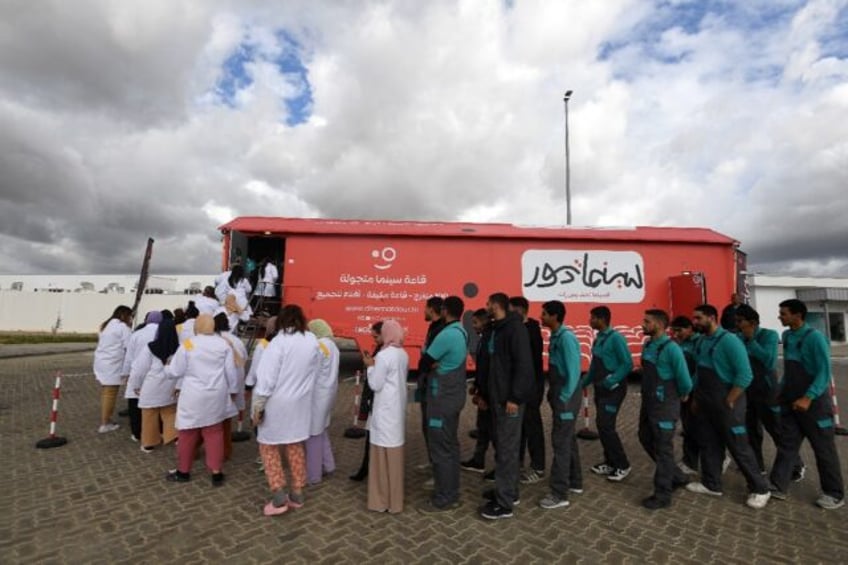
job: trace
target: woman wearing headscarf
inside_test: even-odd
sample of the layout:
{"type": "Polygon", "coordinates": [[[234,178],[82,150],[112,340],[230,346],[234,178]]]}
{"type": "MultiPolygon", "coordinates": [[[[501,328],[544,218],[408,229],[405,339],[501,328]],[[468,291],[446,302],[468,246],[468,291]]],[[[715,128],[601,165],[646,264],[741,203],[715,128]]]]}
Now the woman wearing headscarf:
{"type": "Polygon", "coordinates": [[[94,353],[93,372],[101,387],[101,413],[99,433],[106,433],[117,430],[120,426],[112,420],[119,388],[126,373],[122,372],[125,354],[131,333],[132,310],[128,307],[121,305],[114,309],[112,316],[101,324],[97,347],[94,353]]]}
{"type": "MultiPolygon", "coordinates": [[[[162,319],[161,311],[150,311],[146,316],[144,322],[137,327],[130,337],[124,359],[122,373],[129,379],[133,363],[139,355],[156,336],[158,325],[162,319]]],[[[136,442],[140,441],[142,429],[142,417],[141,410],[138,405],[139,397],[135,387],[128,382],[125,391],[128,407],[128,414],[131,430],[131,439],[136,442]]]]}
{"type": "MultiPolygon", "coordinates": [[[[245,368],[247,356],[247,351],[245,346],[241,339],[230,332],[229,322],[225,313],[219,313],[214,317],[215,325],[215,332],[229,343],[233,351],[234,359],[238,376],[238,392],[235,399],[236,407],[240,415],[245,408],[245,368]]],[[[229,461],[232,454],[232,420],[228,419],[223,422],[224,430],[224,457],[225,461],[229,461]]]]}
{"type": "Polygon", "coordinates": [[[400,513],[403,509],[404,485],[404,446],[407,387],[406,382],[409,362],[408,355],[402,346],[404,331],[396,320],[385,320],[381,329],[382,347],[375,357],[365,353],[362,358],[367,368],[368,383],[374,392],[374,397],[370,422],[370,455],[368,491],[368,509],[380,512],[400,513]]]}
{"type": "Polygon", "coordinates": [[[181,324],[177,324],[177,331],[181,342],[194,336],[194,324],[197,317],[200,313],[194,301],[189,301],[185,313],[185,321],[181,324]]]}
{"type": "Polygon", "coordinates": [[[312,407],[310,429],[310,435],[306,443],[307,471],[307,484],[312,485],[320,483],[323,475],[335,472],[335,463],[328,431],[338,388],[340,352],[332,338],[333,334],[331,327],[322,318],[309,321],[308,328],[318,340],[319,364],[312,396],[312,407]]]}
{"type": "Polygon", "coordinates": [[[219,486],[224,483],[224,475],[222,471],[224,454],[223,422],[237,413],[234,402],[238,389],[238,377],[232,349],[228,342],[215,334],[213,317],[201,314],[195,321],[195,336],[183,342],[174,354],[170,364],[166,366],[166,374],[176,380],[177,403],[176,426],[178,433],[178,467],[168,473],[166,480],[180,482],[189,481],[195,448],[201,435],[205,444],[206,465],[212,474],[212,485],[219,486]]]}
{"type": "Polygon", "coordinates": [[[166,375],[165,368],[179,347],[179,339],[173,320],[163,319],[156,330],[155,339],[148,343],[137,356],[133,362],[127,387],[138,395],[138,405],[142,412],[141,451],[149,453],[160,443],[167,445],[176,439],[175,418],[176,412],[175,381],[166,375]]]}
{"type": "MultiPolygon", "coordinates": [[[[368,476],[370,451],[370,433],[368,430],[368,421],[370,417],[372,406],[374,393],[370,387],[366,378],[363,383],[359,406],[358,421],[365,423],[365,437],[362,461],[360,467],[357,472],[349,476],[350,480],[361,482],[368,476]]],[[[371,325],[371,333],[375,346],[371,357],[376,356],[382,346],[382,340],[381,333],[383,322],[379,321],[371,325]]]]}
{"type": "Polygon", "coordinates": [[[264,508],[264,515],[271,516],[282,514],[291,508],[301,508],[304,503],[303,489],[306,483],[306,466],[303,442],[310,436],[311,412],[311,403],[316,374],[319,364],[319,350],[317,338],[307,330],[303,310],[297,305],[286,305],[277,318],[277,334],[266,349],[257,372],[257,382],[252,395],[252,417],[254,425],[258,427],[259,449],[268,483],[273,496],[264,508]],[[281,450],[285,452],[288,467],[292,477],[291,492],[287,490],[286,479],[281,460],[281,450]]]}

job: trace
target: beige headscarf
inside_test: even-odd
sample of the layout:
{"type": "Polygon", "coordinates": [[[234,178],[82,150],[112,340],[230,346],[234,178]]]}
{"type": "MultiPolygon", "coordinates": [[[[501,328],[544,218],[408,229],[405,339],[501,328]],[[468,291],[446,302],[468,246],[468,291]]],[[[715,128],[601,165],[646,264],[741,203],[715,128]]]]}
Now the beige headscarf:
{"type": "Polygon", "coordinates": [[[403,345],[404,332],[402,326],[395,320],[389,319],[391,320],[385,320],[381,329],[381,335],[383,343],[382,349],[389,347],[402,347],[403,345]]]}
{"type": "Polygon", "coordinates": [[[307,326],[308,326],[309,331],[313,333],[319,339],[327,337],[333,337],[333,333],[332,329],[327,322],[322,319],[314,319],[309,321],[307,326]]]}
{"type": "Polygon", "coordinates": [[[214,327],[215,329],[214,318],[208,314],[201,314],[196,319],[194,327],[194,331],[196,335],[210,335],[214,334],[214,327]]]}

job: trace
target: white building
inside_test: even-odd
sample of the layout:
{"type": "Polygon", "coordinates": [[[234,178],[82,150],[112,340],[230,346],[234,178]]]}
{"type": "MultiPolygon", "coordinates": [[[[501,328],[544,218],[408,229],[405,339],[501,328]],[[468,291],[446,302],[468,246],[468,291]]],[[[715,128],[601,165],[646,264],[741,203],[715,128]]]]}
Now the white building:
{"type": "Polygon", "coordinates": [[[782,332],[783,328],[778,319],[779,303],[786,299],[796,298],[802,300],[808,307],[807,323],[826,334],[833,343],[846,343],[846,315],[848,311],[848,278],[832,278],[781,276],[758,274],[748,274],[748,280],[751,306],[757,310],[760,315],[762,326],[782,332]]]}

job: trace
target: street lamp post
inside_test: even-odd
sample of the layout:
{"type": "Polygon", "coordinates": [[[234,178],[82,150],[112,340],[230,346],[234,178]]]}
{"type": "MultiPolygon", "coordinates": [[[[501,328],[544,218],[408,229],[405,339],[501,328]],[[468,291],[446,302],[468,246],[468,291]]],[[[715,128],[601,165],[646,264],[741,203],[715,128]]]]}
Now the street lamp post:
{"type": "Polygon", "coordinates": [[[568,227],[572,224],[571,202],[570,181],[570,158],[569,135],[568,103],[573,92],[572,90],[567,90],[564,95],[565,132],[565,179],[566,201],[566,218],[568,227]]]}

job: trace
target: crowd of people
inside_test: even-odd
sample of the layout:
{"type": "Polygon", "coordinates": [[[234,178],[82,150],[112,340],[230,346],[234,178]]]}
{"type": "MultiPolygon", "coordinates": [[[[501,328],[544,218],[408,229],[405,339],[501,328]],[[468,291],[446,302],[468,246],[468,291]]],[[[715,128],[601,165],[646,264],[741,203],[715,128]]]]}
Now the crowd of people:
{"type": "MultiPolygon", "coordinates": [[[[528,300],[496,292],[470,317],[474,340],[463,323],[466,305],[459,296],[431,297],[424,308],[429,327],[417,370],[416,400],[420,403],[422,433],[429,460],[421,466],[432,471],[431,494],[418,510],[424,514],[452,511],[460,506],[461,470],[481,473],[493,485],[484,491],[480,515],[490,520],[509,518],[520,499],[519,486],[548,480],[549,491],[537,504],[548,511],[570,506],[569,496],[585,492],[576,428],[584,388],[592,388],[603,459],[588,469],[611,482],[625,481],[632,468],[618,430],[618,420],[634,364],[625,338],[612,327],[612,312],[606,305],[592,308],[589,323],[596,332],[587,373],[582,373],[580,344],[566,324],[566,305],[554,300],[541,305],[540,322],[530,318],[528,300]],[[476,409],[475,449],[470,459],[461,460],[458,424],[469,394],[476,409]],[[546,397],[551,410],[550,444],[544,436],[541,406],[546,397]],[[476,370],[469,390],[466,369],[471,349],[476,370]],[[549,333],[547,371],[543,363],[543,326],[549,333]],[[495,468],[486,472],[486,452],[493,447],[495,468]],[[550,446],[553,460],[547,473],[545,451],[550,446]]],[[[299,305],[284,305],[267,335],[249,353],[234,330],[249,315],[251,286],[237,266],[182,310],[147,313],[143,324],[131,330],[132,310],[122,305],[102,324],[93,369],[101,388],[100,434],[119,429],[113,419],[119,388],[125,384],[131,436],[145,454],[170,443],[177,444],[177,467],[166,474],[168,482],[188,482],[201,443],[213,486],[225,484],[224,463],[232,454],[231,423],[236,415],[249,414],[270,494],[263,514],[272,517],[305,505],[305,489],[336,469],[329,427],[338,387],[340,354],[330,324],[321,319],[307,320],[299,305]]],[[[707,303],[696,308],[691,319],[651,308],[644,313],[638,441],[655,464],[652,493],[641,502],[648,510],[669,507],[676,488],[710,496],[722,496],[722,477],[731,459],[748,482],[747,506],[763,509],[771,498],[786,499],[792,481],[803,480],[806,468],[798,452],[805,437],[815,453],[822,493],[815,504],[829,510],[844,505],[844,489],[834,437],[831,399],[827,393],[831,368],[827,339],[805,323],[806,306],[796,299],[782,302],[784,371],[778,380],[778,333],[759,327],[759,314],[747,304],[733,304],[733,328],[722,328],[717,310],[707,303]],[[777,454],[769,472],[763,457],[763,428],[773,438],[777,454]],[[683,429],[682,461],[675,461],[674,439],[679,420],[683,429]]],[[[359,413],[367,428],[362,464],[351,480],[368,482],[367,509],[395,514],[403,511],[409,357],[404,347],[404,330],[396,320],[386,319],[371,326],[375,351],[361,353],[367,375],[359,413]]]]}

